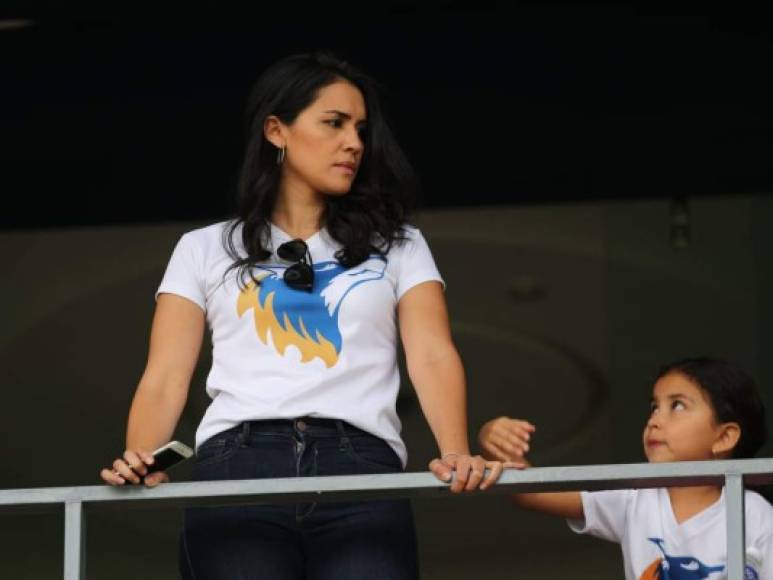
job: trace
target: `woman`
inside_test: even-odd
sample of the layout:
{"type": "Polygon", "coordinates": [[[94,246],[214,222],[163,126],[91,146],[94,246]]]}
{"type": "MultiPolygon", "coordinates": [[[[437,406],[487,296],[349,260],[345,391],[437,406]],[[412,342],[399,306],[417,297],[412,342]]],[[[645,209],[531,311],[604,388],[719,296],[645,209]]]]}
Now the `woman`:
{"type": "MultiPolygon", "coordinates": [[[[454,470],[453,493],[487,488],[501,475],[502,463],[470,455],[467,435],[464,374],[460,359],[451,339],[441,279],[421,232],[406,225],[406,213],[414,187],[413,173],[384,119],[372,81],[345,63],[323,53],[288,57],[271,66],[256,82],[247,108],[247,147],[239,184],[237,218],[185,234],[178,243],[158,291],[147,366],[130,409],[125,454],[100,474],[107,483],[156,485],[168,478],[158,471],[143,478],[153,450],[171,438],[184,405],[206,323],[212,332],[213,362],[206,386],[212,401],[198,429],[194,480],[229,479],[400,472],[407,462],[395,405],[399,382],[396,352],[398,326],[406,355],[408,371],[441,453],[428,467],[441,481],[449,481],[454,470]]],[[[188,509],[181,538],[181,572],[188,578],[262,578],[281,579],[418,578],[413,518],[407,500],[381,501],[188,509]]]]}

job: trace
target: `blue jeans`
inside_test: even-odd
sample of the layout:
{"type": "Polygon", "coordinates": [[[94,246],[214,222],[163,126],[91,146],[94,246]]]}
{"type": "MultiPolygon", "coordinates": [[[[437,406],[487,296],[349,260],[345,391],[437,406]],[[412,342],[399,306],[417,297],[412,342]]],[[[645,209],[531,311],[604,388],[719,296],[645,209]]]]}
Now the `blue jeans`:
{"type": "MultiPolygon", "coordinates": [[[[356,502],[288,503],[226,507],[189,508],[185,510],[180,546],[180,570],[183,578],[191,580],[414,580],[419,578],[416,540],[412,511],[408,500],[379,500],[356,502]]],[[[276,420],[248,422],[214,436],[199,447],[192,479],[197,481],[214,480],[390,473],[403,471],[399,458],[386,442],[340,420],[303,418],[294,420],[276,420]]]]}

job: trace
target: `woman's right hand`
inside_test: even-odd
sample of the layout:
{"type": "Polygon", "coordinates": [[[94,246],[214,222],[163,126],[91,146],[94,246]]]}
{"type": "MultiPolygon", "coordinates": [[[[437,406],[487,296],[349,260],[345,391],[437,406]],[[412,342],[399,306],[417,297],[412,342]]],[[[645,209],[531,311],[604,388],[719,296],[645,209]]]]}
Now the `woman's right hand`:
{"type": "Polygon", "coordinates": [[[148,474],[148,466],[152,465],[154,461],[153,455],[143,450],[131,450],[127,449],[121,458],[117,458],[112,465],[112,469],[106,468],[102,469],[100,473],[101,478],[109,485],[120,486],[127,484],[137,485],[143,484],[148,487],[154,487],[161,483],[170,481],[168,477],[164,471],[155,472],[148,474]]]}
{"type": "Polygon", "coordinates": [[[523,461],[525,455],[530,449],[529,442],[532,434],[536,430],[535,426],[527,421],[503,416],[487,421],[479,431],[478,438],[484,456],[497,459],[501,461],[523,461]]]}

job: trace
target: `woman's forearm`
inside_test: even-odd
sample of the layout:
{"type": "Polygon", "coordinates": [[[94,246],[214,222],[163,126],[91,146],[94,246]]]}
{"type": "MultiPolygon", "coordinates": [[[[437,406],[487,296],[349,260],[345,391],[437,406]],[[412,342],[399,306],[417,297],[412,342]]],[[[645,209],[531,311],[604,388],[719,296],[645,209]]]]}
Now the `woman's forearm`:
{"type": "Polygon", "coordinates": [[[409,362],[408,369],[411,380],[415,388],[424,414],[437,442],[441,456],[449,453],[468,454],[470,450],[467,429],[467,419],[466,390],[463,366],[457,351],[452,344],[422,361],[409,362]]]}
{"type": "Polygon", "coordinates": [[[161,294],[158,299],[151,332],[148,362],[135,394],[130,410],[127,431],[127,449],[139,449],[151,451],[166,443],[171,439],[187,398],[190,383],[200,351],[205,324],[204,313],[198,305],[182,297],[171,294],[161,294]]]}
{"type": "Polygon", "coordinates": [[[171,439],[187,398],[187,386],[156,383],[143,379],[140,383],[135,394],[129,413],[126,442],[126,449],[139,449],[151,452],[167,442],[171,439]]]}

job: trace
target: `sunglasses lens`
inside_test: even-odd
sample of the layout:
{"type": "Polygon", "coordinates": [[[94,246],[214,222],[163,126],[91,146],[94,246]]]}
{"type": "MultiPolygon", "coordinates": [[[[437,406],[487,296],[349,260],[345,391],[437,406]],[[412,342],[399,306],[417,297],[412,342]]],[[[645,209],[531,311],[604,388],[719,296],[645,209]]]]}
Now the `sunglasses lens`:
{"type": "Polygon", "coordinates": [[[282,260],[297,262],[285,270],[283,277],[284,281],[289,287],[300,290],[312,291],[314,276],[310,254],[307,262],[308,247],[305,242],[299,239],[295,239],[287,242],[281,245],[277,248],[277,254],[282,260]]]}
{"type": "Polygon", "coordinates": [[[283,278],[286,284],[292,288],[302,290],[311,290],[313,285],[313,270],[307,264],[299,263],[287,268],[284,273],[283,278]]]}
{"type": "Polygon", "coordinates": [[[289,261],[300,261],[306,256],[307,250],[306,244],[301,240],[293,240],[280,245],[277,249],[277,254],[281,259],[289,261]]]}

